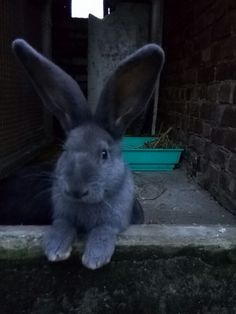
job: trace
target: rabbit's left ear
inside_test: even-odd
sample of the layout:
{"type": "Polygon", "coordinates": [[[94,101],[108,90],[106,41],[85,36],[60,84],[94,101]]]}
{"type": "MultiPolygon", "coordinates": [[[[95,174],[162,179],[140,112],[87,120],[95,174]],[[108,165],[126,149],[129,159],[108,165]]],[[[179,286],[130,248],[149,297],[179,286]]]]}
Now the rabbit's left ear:
{"type": "Polygon", "coordinates": [[[51,111],[55,115],[66,132],[69,132],[72,128],[76,127],[92,118],[92,114],[87,104],[87,102],[80,88],[73,78],[52,62],[39,53],[25,41],[22,39],[17,39],[13,41],[12,47],[14,52],[23,65],[31,80],[35,88],[47,109],[51,111]]]}
{"type": "Polygon", "coordinates": [[[131,55],[122,62],[108,80],[101,94],[95,113],[95,118],[98,123],[115,137],[121,137],[130,123],[139,115],[143,112],[154,90],[155,85],[164,63],[164,53],[161,47],[155,44],[148,44],[131,55]]]}

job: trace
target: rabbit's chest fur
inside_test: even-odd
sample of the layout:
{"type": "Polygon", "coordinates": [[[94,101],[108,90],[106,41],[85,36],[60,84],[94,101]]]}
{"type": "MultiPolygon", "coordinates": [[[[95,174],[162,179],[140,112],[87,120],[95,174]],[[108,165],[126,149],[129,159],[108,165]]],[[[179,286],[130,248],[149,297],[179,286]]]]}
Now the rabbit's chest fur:
{"type": "Polygon", "coordinates": [[[98,203],[92,204],[75,201],[70,200],[66,198],[59,192],[57,187],[54,188],[54,193],[58,197],[53,198],[54,208],[54,219],[62,216],[65,218],[80,231],[82,230],[87,232],[99,225],[107,225],[111,226],[119,231],[122,231],[126,229],[130,223],[134,198],[134,185],[131,173],[128,169],[123,183],[118,190],[117,190],[111,195],[104,195],[104,199],[98,203]]]}

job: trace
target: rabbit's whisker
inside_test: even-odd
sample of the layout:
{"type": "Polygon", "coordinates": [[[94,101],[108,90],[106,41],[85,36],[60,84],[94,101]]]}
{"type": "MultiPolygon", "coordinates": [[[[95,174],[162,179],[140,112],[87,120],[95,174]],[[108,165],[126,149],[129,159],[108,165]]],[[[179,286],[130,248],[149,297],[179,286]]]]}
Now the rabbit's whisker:
{"type": "Polygon", "coordinates": [[[45,189],[36,194],[33,199],[35,200],[36,199],[45,194],[49,193],[51,199],[51,195],[52,189],[51,187],[46,189],[45,189]]]}
{"type": "Polygon", "coordinates": [[[103,202],[111,209],[112,209],[112,208],[111,204],[104,200],[103,202]]]}

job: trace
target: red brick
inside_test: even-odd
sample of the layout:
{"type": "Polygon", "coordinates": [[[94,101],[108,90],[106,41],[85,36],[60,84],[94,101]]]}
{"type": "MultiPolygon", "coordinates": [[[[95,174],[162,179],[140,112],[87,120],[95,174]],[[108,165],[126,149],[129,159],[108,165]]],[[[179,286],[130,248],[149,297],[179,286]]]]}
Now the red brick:
{"type": "Polygon", "coordinates": [[[229,107],[225,108],[222,118],[221,125],[224,126],[231,127],[236,129],[236,107],[229,107]]]}
{"type": "Polygon", "coordinates": [[[211,38],[211,34],[212,32],[211,27],[207,29],[206,29],[200,33],[197,33],[196,37],[194,39],[194,47],[195,51],[201,50],[207,48],[211,45],[212,41],[211,38]]]}
{"type": "Polygon", "coordinates": [[[197,22],[197,32],[200,33],[214,23],[215,19],[215,16],[213,10],[206,10],[198,17],[197,22]]]}
{"type": "Polygon", "coordinates": [[[199,153],[204,153],[205,151],[206,144],[207,140],[205,140],[205,139],[198,136],[192,135],[191,137],[190,135],[189,142],[189,146],[195,151],[199,153]]]}
{"type": "Polygon", "coordinates": [[[219,84],[212,84],[208,86],[207,89],[207,99],[212,102],[216,102],[218,100],[219,88],[220,88],[219,84]]]}
{"type": "Polygon", "coordinates": [[[202,155],[201,157],[200,155],[199,162],[199,171],[205,173],[207,169],[208,162],[209,162],[207,158],[206,159],[204,155],[202,155]]]}
{"type": "Polygon", "coordinates": [[[212,131],[212,127],[209,123],[203,122],[202,123],[202,136],[205,138],[210,138],[211,136],[212,131]]]}
{"type": "Polygon", "coordinates": [[[177,130],[182,129],[182,127],[183,115],[177,113],[176,116],[175,124],[175,128],[179,129],[177,130]]]}
{"type": "Polygon", "coordinates": [[[236,129],[229,129],[225,131],[224,138],[224,146],[228,149],[234,152],[236,152],[236,129]]]}
{"type": "Polygon", "coordinates": [[[201,56],[201,60],[204,62],[209,62],[211,59],[211,49],[212,48],[209,47],[205,48],[203,51],[202,49],[201,56]]]}
{"type": "Polygon", "coordinates": [[[236,174],[236,154],[233,154],[230,159],[229,161],[228,170],[229,171],[233,173],[235,176],[236,174]]]}
{"type": "Polygon", "coordinates": [[[216,0],[198,0],[197,5],[193,6],[195,7],[195,12],[196,16],[202,15],[200,14],[203,12],[209,11],[210,7],[211,9],[215,3],[216,0]]]}
{"type": "Polygon", "coordinates": [[[183,79],[185,84],[192,84],[196,83],[197,79],[197,70],[195,69],[189,69],[185,71],[184,74],[183,79]]]}
{"type": "Polygon", "coordinates": [[[229,9],[236,9],[236,1],[234,0],[228,0],[229,9]]]}
{"type": "Polygon", "coordinates": [[[211,46],[211,58],[212,62],[217,63],[220,61],[232,60],[234,57],[236,49],[236,36],[231,36],[233,37],[226,38],[216,43],[211,46]]]}
{"type": "Polygon", "coordinates": [[[230,13],[231,28],[231,29],[234,35],[235,33],[236,35],[236,11],[234,10],[233,9],[230,13]]]}
{"type": "Polygon", "coordinates": [[[226,162],[229,158],[230,154],[229,151],[222,149],[221,147],[214,144],[210,144],[206,149],[206,151],[210,159],[213,163],[218,165],[223,169],[225,169],[226,162]]]}
{"type": "Polygon", "coordinates": [[[211,66],[209,67],[199,67],[198,70],[198,83],[209,83],[214,81],[215,79],[215,67],[211,66]]]}
{"type": "Polygon", "coordinates": [[[216,199],[221,203],[224,207],[235,215],[236,213],[236,200],[232,198],[229,194],[230,193],[225,192],[224,190],[219,188],[215,194],[216,199]]]}
{"type": "Polygon", "coordinates": [[[206,103],[202,103],[200,111],[200,117],[201,119],[210,121],[211,119],[211,115],[213,108],[213,107],[212,103],[208,103],[210,102],[206,103]]]}
{"type": "Polygon", "coordinates": [[[202,56],[200,51],[193,51],[188,53],[188,60],[187,65],[189,68],[198,67],[202,60],[202,56]]]}
{"type": "Polygon", "coordinates": [[[233,97],[233,104],[236,104],[236,85],[234,86],[233,97]]]}
{"type": "Polygon", "coordinates": [[[215,0],[214,3],[213,9],[212,9],[214,13],[215,19],[215,21],[219,20],[221,18],[228,12],[227,1],[217,0],[215,0]]]}
{"type": "Polygon", "coordinates": [[[189,105],[189,112],[190,116],[197,118],[199,118],[200,114],[200,106],[198,102],[191,102],[189,105]]]}
{"type": "Polygon", "coordinates": [[[216,123],[214,124],[218,124],[221,122],[224,111],[226,106],[222,105],[221,106],[216,104],[217,103],[211,103],[207,102],[209,103],[202,103],[200,111],[200,118],[206,121],[212,121],[216,123]]]}
{"type": "Polygon", "coordinates": [[[207,169],[204,176],[205,176],[204,185],[204,186],[207,190],[211,190],[213,186],[216,187],[218,187],[220,175],[220,169],[216,167],[216,166],[211,163],[209,163],[207,167],[207,169]]]}
{"type": "Polygon", "coordinates": [[[236,63],[234,62],[231,62],[227,63],[219,64],[216,68],[216,80],[222,81],[223,80],[236,80],[236,63]]]}
{"type": "Polygon", "coordinates": [[[231,99],[232,85],[229,83],[225,83],[220,86],[219,97],[219,101],[220,103],[224,103],[229,104],[231,99]]]}
{"type": "Polygon", "coordinates": [[[189,131],[194,133],[200,136],[202,133],[202,128],[203,130],[202,124],[202,120],[195,118],[190,118],[189,131]]]}
{"type": "MultiPolygon", "coordinates": [[[[187,101],[192,99],[194,94],[194,87],[188,87],[186,91],[186,99],[187,101]]],[[[235,94],[236,96],[236,91],[235,94]]],[[[236,100],[236,97],[235,98],[236,100]]]]}
{"type": "Polygon", "coordinates": [[[179,101],[183,102],[186,98],[186,89],[184,88],[179,88],[178,91],[178,101],[179,101]]]}
{"type": "Polygon", "coordinates": [[[213,107],[211,114],[211,121],[215,122],[213,123],[219,125],[222,123],[222,118],[226,109],[227,107],[228,109],[228,105],[219,105],[215,104],[213,107]]]}
{"type": "Polygon", "coordinates": [[[219,184],[222,189],[228,193],[231,197],[236,198],[236,177],[231,174],[224,172],[222,172],[220,176],[219,184]]]}
{"type": "Polygon", "coordinates": [[[183,114],[186,112],[186,106],[185,102],[176,102],[175,107],[176,112],[183,114]]]}
{"type": "Polygon", "coordinates": [[[216,41],[231,35],[231,21],[228,15],[224,15],[222,18],[215,22],[212,28],[212,32],[211,37],[212,41],[216,41]]]}
{"type": "Polygon", "coordinates": [[[186,99],[187,101],[191,100],[194,101],[198,100],[203,97],[204,92],[204,88],[202,88],[206,86],[201,87],[196,85],[191,87],[186,88],[186,99]]]}
{"type": "Polygon", "coordinates": [[[200,85],[198,89],[198,99],[205,100],[207,97],[207,87],[204,83],[203,85],[200,85]]]}
{"type": "Polygon", "coordinates": [[[213,127],[215,128],[212,128],[211,137],[211,141],[216,144],[221,145],[223,145],[225,140],[225,135],[226,131],[221,128],[217,127],[213,127]]]}

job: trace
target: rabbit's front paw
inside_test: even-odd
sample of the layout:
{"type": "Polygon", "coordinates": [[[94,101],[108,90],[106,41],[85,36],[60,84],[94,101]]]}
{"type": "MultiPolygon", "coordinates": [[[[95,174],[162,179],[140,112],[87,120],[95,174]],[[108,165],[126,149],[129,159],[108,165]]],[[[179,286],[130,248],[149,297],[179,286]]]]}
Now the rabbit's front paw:
{"type": "Polygon", "coordinates": [[[49,261],[54,262],[58,261],[62,261],[68,259],[70,255],[72,250],[72,246],[70,242],[67,238],[62,235],[55,233],[51,232],[45,236],[43,245],[45,253],[49,261]]]}
{"type": "Polygon", "coordinates": [[[93,250],[86,250],[83,255],[82,258],[82,262],[84,266],[92,270],[98,269],[99,268],[109,263],[111,259],[113,252],[108,252],[100,251],[99,253],[99,251],[95,249],[93,250]]]}

